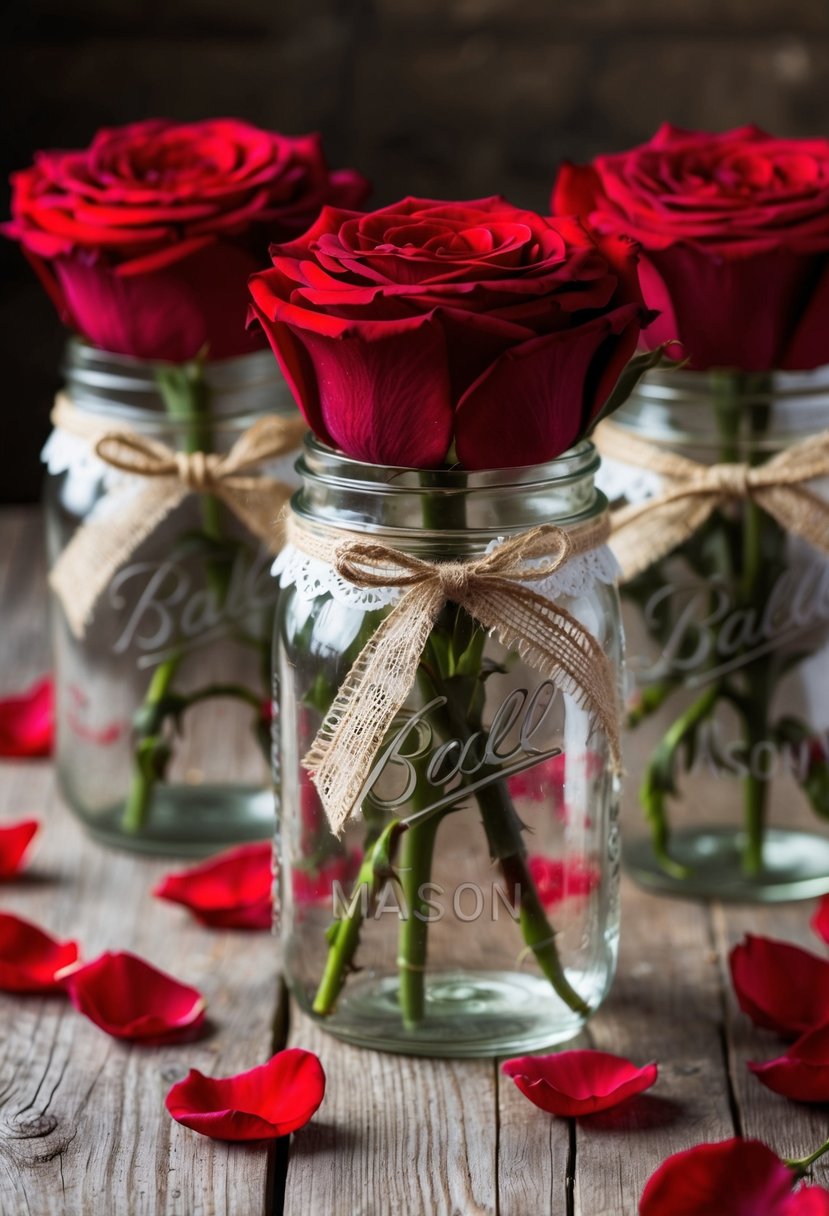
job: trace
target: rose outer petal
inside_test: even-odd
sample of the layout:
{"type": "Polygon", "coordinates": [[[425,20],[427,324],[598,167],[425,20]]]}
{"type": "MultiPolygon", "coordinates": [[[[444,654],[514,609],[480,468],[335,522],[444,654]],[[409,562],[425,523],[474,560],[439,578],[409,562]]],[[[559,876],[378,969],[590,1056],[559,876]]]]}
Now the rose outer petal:
{"type": "Polygon", "coordinates": [[[65,987],[74,1006],[106,1033],[119,1039],[165,1041],[186,1036],[191,1038],[204,1022],[205,1002],[200,992],[156,968],[144,960],[128,952],[106,952],[96,959],[69,972],[65,978],[65,987]]]}
{"type": "Polygon", "coordinates": [[[561,1117],[576,1117],[606,1110],[651,1087],[657,1081],[658,1069],[654,1062],[639,1069],[627,1059],[600,1051],[574,1050],[543,1056],[525,1056],[506,1061],[502,1066],[503,1073],[512,1078],[523,1094],[539,1108],[561,1117]]]}
{"type": "Polygon", "coordinates": [[[58,974],[77,962],[79,955],[78,945],[74,941],[60,942],[34,924],[8,913],[0,913],[0,990],[30,993],[56,991],[62,988],[63,984],[58,974]]]}
{"type": "Polygon", "coordinates": [[[817,908],[813,916],[810,921],[810,926],[817,936],[825,943],[829,944],[829,895],[825,895],[820,900],[817,908]]]}
{"type": "Polygon", "coordinates": [[[197,1132],[215,1139],[239,1141],[267,1139],[287,1135],[304,1126],[312,1117],[322,1102],[325,1091],[325,1074],[317,1056],[298,1047],[278,1052],[266,1064],[240,1074],[224,1078],[211,1078],[194,1069],[181,1081],[172,1086],[165,1100],[167,1110],[175,1120],[197,1132]]]}
{"type": "Polygon", "coordinates": [[[797,1037],[810,1030],[829,1021],[829,962],[792,944],[768,938],[747,935],[745,941],[732,950],[729,961],[733,985],[740,1007],[757,1026],[775,1031],[785,1037],[797,1037]]]}
{"type": "Polygon", "coordinates": [[[230,849],[184,871],[167,875],[153,891],[154,896],[186,907],[201,923],[210,927],[270,930],[272,923],[272,845],[268,842],[259,842],[230,849]]]}
{"type": "Polygon", "coordinates": [[[17,873],[21,867],[21,863],[30,843],[39,829],[39,821],[31,819],[8,825],[0,826],[0,878],[8,878],[17,873]]]}

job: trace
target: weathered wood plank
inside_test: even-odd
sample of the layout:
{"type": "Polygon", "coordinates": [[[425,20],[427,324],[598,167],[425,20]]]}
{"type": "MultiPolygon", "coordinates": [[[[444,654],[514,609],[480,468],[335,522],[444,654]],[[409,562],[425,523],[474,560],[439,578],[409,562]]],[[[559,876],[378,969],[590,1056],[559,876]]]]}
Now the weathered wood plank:
{"type": "Polygon", "coordinates": [[[726,1079],[722,1061],[720,1018],[721,1005],[720,978],[711,947],[706,909],[657,899],[623,883],[623,932],[618,975],[609,999],[574,1046],[588,1046],[629,1057],[637,1063],[659,1060],[660,1078],[656,1089],[613,1112],[584,1119],[573,1125],[535,1111],[514,1086],[503,1079],[499,1096],[500,1120],[499,1194],[501,1216],[519,1216],[523,1212],[575,1213],[584,1216],[635,1216],[644,1182],[666,1156],[702,1139],[717,1139],[732,1134],[726,1079]],[[574,1175],[572,1209],[565,1206],[574,1175]]]}
{"type": "MultiPolygon", "coordinates": [[[[772,1033],[755,1028],[739,1009],[730,981],[727,977],[726,1032],[730,1068],[743,1134],[764,1140],[784,1157],[802,1157],[816,1148],[827,1139],[826,1108],[795,1103],[770,1092],[746,1068],[747,1061],[765,1061],[782,1054],[788,1045],[772,1033]]],[[[826,948],[809,930],[809,920],[816,905],[807,902],[768,907],[719,906],[714,913],[717,946],[726,978],[728,953],[747,932],[793,942],[825,957],[826,948]]],[[[829,1186],[829,1166],[821,1161],[815,1168],[815,1179],[829,1186]]]]}
{"type": "Polygon", "coordinates": [[[321,1214],[363,1216],[490,1216],[497,1211],[495,1194],[497,1133],[495,1114],[495,1062],[420,1060],[352,1048],[330,1037],[292,1006],[291,1044],[317,1052],[327,1073],[327,1096],[317,1118],[292,1141],[287,1178],[285,1216],[308,1216],[321,1214]]]}
{"type": "MultiPolygon", "coordinates": [[[[235,1072],[265,1060],[272,1050],[277,993],[274,943],[265,935],[215,933],[195,925],[184,911],[150,898],[150,890],[171,864],[108,851],[90,841],[56,796],[49,763],[0,762],[0,823],[35,812],[45,820],[42,839],[26,876],[3,885],[0,906],[81,942],[87,958],[106,948],[129,948],[201,989],[207,997],[211,1031],[200,1043],[176,1047],[142,1048],[114,1042],[60,999],[0,997],[0,1206],[3,1215],[62,1216],[110,1212],[134,1216],[225,1216],[269,1211],[269,1150],[216,1144],[175,1125],[162,1106],[168,1086],[192,1066],[214,1075],[235,1072]]],[[[39,517],[16,512],[0,515],[1,688],[20,687],[48,667],[39,517]]]]}
{"type": "Polygon", "coordinates": [[[618,978],[607,1003],[588,1028],[592,1046],[633,1059],[638,1064],[657,1059],[661,1070],[655,1089],[612,1112],[579,1122],[576,1135],[576,1216],[635,1216],[646,1180],[667,1156],[701,1141],[722,1139],[734,1134],[722,1048],[722,999],[720,975],[711,943],[709,913],[705,906],[661,899],[624,884],[622,945],[618,978]]]}

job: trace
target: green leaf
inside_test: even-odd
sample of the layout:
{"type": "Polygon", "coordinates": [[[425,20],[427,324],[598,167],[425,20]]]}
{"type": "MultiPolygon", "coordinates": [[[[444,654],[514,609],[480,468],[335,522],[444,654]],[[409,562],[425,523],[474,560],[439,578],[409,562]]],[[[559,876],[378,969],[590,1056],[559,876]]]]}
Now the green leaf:
{"type": "Polygon", "coordinates": [[[591,432],[599,422],[608,417],[624,404],[631,394],[642,376],[648,371],[660,366],[669,366],[673,368],[679,366],[676,361],[664,359],[664,353],[667,347],[676,344],[672,341],[662,344],[654,349],[635,356],[630,360],[622,371],[606,403],[591,425],[591,432]]]}

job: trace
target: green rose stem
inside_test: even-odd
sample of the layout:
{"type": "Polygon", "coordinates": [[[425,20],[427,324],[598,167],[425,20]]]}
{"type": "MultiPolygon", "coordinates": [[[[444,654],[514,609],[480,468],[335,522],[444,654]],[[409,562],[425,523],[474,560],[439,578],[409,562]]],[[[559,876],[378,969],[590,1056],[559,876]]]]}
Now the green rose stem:
{"type": "Polygon", "coordinates": [[[170,754],[169,746],[163,737],[162,730],[165,714],[163,706],[182,659],[181,654],[174,654],[155,669],[146,696],[134,718],[136,741],[133,762],[133,773],[122,816],[122,828],[131,833],[140,831],[148,816],[156,782],[163,777],[170,754]]]}
{"type": "MultiPolygon", "coordinates": [[[[414,1029],[422,1021],[425,1011],[425,973],[427,957],[429,905],[422,896],[423,884],[429,882],[431,876],[435,843],[441,815],[435,814],[409,828],[402,838],[399,865],[399,874],[402,898],[403,918],[400,923],[397,964],[399,973],[399,1002],[405,1028],[414,1029]]],[[[424,788],[421,774],[409,805],[412,812],[428,807],[429,795],[424,788]]]]}
{"type": "MultiPolygon", "coordinates": [[[[742,783],[745,836],[742,864],[745,874],[755,877],[762,873],[768,789],[768,781],[754,770],[755,749],[769,738],[768,712],[774,678],[773,665],[766,656],[745,664],[739,671],[745,689],[738,693],[727,680],[715,681],[671,726],[654,751],[646,769],[639,797],[651,828],[652,848],[663,870],[680,880],[690,876],[691,871],[670,856],[666,798],[676,794],[675,765],[677,752],[683,746],[693,753],[698,727],[713,715],[720,700],[729,700],[739,714],[743,725],[743,745],[748,767],[742,783]]],[[[712,566],[707,575],[734,589],[734,609],[751,613],[762,599],[774,574],[773,564],[786,542],[781,529],[750,498],[740,505],[741,515],[736,522],[719,512],[712,521],[707,538],[707,549],[712,566]]],[[[741,434],[748,416],[750,438],[756,441],[768,427],[768,377],[724,370],[709,372],[714,412],[720,436],[720,458],[723,463],[736,463],[742,459],[741,434]]],[[[629,717],[634,726],[669,697],[677,685],[668,680],[647,689],[629,717]]],[[[762,459],[762,452],[750,451],[752,463],[762,459]]]]}
{"type": "Polygon", "coordinates": [[[351,966],[359,941],[363,915],[363,905],[373,899],[385,882],[396,877],[392,864],[397,839],[403,829],[398,820],[392,820],[384,829],[366,854],[360,868],[347,913],[342,919],[333,922],[328,931],[328,950],[324,970],[312,1006],[313,1012],[326,1016],[332,1012],[351,966]]]}
{"type": "MultiPolygon", "coordinates": [[[[180,650],[175,650],[154,671],[147,693],[133,720],[135,743],[132,776],[122,816],[122,826],[126,832],[136,833],[144,826],[150,813],[156,784],[165,777],[172,749],[162,734],[168,695],[184,656],[180,650]]],[[[205,379],[203,359],[178,366],[158,366],[155,378],[168,418],[185,429],[184,447],[187,452],[213,451],[209,390],[205,379]]],[[[204,533],[212,541],[220,540],[222,534],[221,507],[216,499],[208,495],[199,495],[204,533]]],[[[207,576],[214,594],[221,600],[226,592],[228,573],[214,563],[207,563],[207,576]]]]}
{"type": "MultiPolygon", "coordinates": [[[[379,890],[378,875],[391,875],[390,854],[397,835],[403,828],[396,880],[400,883],[403,913],[398,940],[398,998],[405,1027],[414,1031],[424,1018],[428,940],[428,905],[421,898],[422,887],[431,877],[436,836],[442,818],[451,811],[427,813],[432,795],[420,773],[409,804],[411,824],[393,822],[394,834],[388,838],[389,827],[367,851],[346,916],[329,927],[326,965],[312,1005],[315,1014],[331,1015],[358,945],[362,921],[362,889],[370,899],[379,890]],[[418,819],[418,809],[427,812],[418,819]]],[[[555,938],[528,867],[522,826],[505,786],[492,769],[492,783],[473,794],[479,806],[491,856],[500,867],[511,902],[519,907],[518,918],[524,941],[559,997],[574,1013],[586,1018],[591,1008],[569,984],[560,960],[555,938]]],[[[430,720],[437,734],[446,741],[455,740],[462,746],[482,730],[482,664],[485,634],[460,607],[448,604],[434,630],[419,669],[418,682],[424,702],[433,701],[438,694],[448,697],[446,705],[431,712],[430,720]]],[[[424,521],[432,530],[463,532],[466,517],[457,518],[459,502],[434,496],[424,506],[424,521]]]]}
{"type": "Polygon", "coordinates": [[[651,845],[662,869],[679,880],[690,878],[691,870],[671,857],[669,846],[670,834],[666,808],[666,797],[671,793],[676,793],[675,775],[674,771],[676,755],[680,747],[692,741],[700,724],[710,717],[716,707],[720,690],[718,684],[711,684],[671,725],[650,757],[639,792],[640,801],[651,832],[651,845]]]}
{"type": "Polygon", "coordinates": [[[798,1177],[802,1177],[808,1173],[812,1165],[823,1156],[829,1153],[829,1139],[816,1150],[803,1158],[797,1159],[784,1159],[784,1164],[795,1172],[798,1177]]]}
{"type": "MultiPolygon", "coordinates": [[[[590,1007],[569,983],[563,969],[556,944],[556,934],[548,919],[528,866],[522,825],[503,780],[495,780],[475,791],[491,856],[500,868],[512,906],[519,904],[519,923],[526,946],[531,950],[540,969],[564,1004],[575,1013],[583,1017],[589,1016],[590,1007]]],[[[450,725],[451,736],[465,742],[483,729],[479,708],[468,713],[466,721],[452,713],[453,703],[451,698],[446,708],[453,719],[450,725]]],[[[479,629],[478,636],[482,650],[485,635],[479,629]]]]}

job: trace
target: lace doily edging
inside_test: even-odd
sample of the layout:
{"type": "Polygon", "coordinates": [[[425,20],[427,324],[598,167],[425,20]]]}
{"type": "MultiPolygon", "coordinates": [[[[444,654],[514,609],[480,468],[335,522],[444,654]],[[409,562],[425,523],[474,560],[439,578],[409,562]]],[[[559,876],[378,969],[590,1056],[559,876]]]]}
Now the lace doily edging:
{"type": "MultiPolygon", "coordinates": [[[[378,610],[392,605],[403,593],[398,588],[358,588],[346,580],[326,562],[308,555],[292,545],[287,545],[276,558],[272,567],[272,574],[279,579],[280,588],[294,587],[301,598],[310,601],[327,594],[337,603],[363,610],[378,610]]],[[[570,560],[565,567],[547,578],[528,584],[539,593],[549,598],[567,597],[574,598],[590,593],[597,583],[613,584],[619,576],[619,566],[609,547],[603,546],[570,560]]],[[[495,538],[488,547],[488,553],[501,542],[501,538],[495,538]]]]}
{"type": "Polygon", "coordinates": [[[639,468],[604,457],[596,476],[596,485],[607,497],[611,504],[623,498],[628,504],[637,505],[648,500],[662,491],[662,478],[652,470],[639,468]]]}

